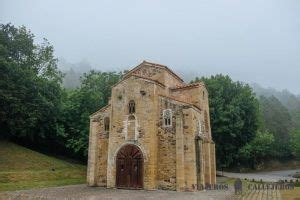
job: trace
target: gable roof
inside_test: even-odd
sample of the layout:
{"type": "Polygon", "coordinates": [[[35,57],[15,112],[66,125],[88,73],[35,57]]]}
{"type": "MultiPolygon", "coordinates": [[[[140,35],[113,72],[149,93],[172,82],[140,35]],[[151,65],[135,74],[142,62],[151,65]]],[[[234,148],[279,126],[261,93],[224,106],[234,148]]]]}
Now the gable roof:
{"type": "Polygon", "coordinates": [[[111,86],[112,88],[116,86],[122,82],[126,80],[131,77],[137,77],[145,80],[149,80],[148,81],[158,85],[164,88],[165,88],[165,85],[158,81],[150,78],[149,77],[141,76],[140,76],[136,74],[132,74],[132,75],[124,77],[119,81],[115,84],[111,86]]]}
{"type": "Polygon", "coordinates": [[[169,89],[174,91],[175,90],[187,89],[199,87],[204,86],[204,83],[202,82],[198,82],[200,83],[195,83],[187,84],[180,86],[178,86],[170,88],[169,89]]]}
{"type": "Polygon", "coordinates": [[[111,106],[110,105],[109,103],[108,105],[107,105],[103,107],[99,110],[95,112],[89,116],[91,118],[98,114],[99,113],[103,112],[104,111],[111,106]]]}
{"type": "Polygon", "coordinates": [[[165,70],[174,77],[181,82],[184,83],[183,79],[182,79],[175,73],[169,68],[166,66],[161,64],[150,62],[144,60],[143,62],[129,71],[124,75],[124,78],[131,75],[133,73],[141,67],[147,65],[145,66],[149,66],[163,69],[165,70]]]}
{"type": "Polygon", "coordinates": [[[177,99],[177,98],[166,95],[160,94],[158,96],[172,100],[173,100],[180,103],[186,104],[199,111],[203,110],[202,109],[196,105],[186,101],[180,100],[182,99],[177,99]]]}

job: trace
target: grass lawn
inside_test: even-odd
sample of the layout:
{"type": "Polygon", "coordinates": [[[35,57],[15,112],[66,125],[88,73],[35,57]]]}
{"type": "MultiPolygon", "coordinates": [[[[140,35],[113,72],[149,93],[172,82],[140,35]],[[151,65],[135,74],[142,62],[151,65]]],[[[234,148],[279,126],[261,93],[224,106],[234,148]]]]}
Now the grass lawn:
{"type": "Polygon", "coordinates": [[[55,158],[39,153],[18,145],[8,142],[4,141],[0,141],[0,191],[7,191],[24,189],[45,187],[66,185],[75,184],[81,184],[86,182],[86,166],[72,163],[55,158]],[[56,171],[52,171],[53,168],[56,171]]]}
{"type": "Polygon", "coordinates": [[[283,200],[300,200],[300,187],[295,187],[294,190],[281,190],[280,192],[283,200]]]}

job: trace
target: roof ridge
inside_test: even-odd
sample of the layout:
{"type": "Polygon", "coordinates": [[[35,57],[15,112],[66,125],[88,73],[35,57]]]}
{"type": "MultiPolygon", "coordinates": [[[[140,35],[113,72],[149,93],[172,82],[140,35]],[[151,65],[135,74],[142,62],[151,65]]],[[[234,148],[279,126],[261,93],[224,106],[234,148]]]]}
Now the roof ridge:
{"type": "Polygon", "coordinates": [[[167,66],[162,64],[151,62],[145,60],[144,59],[142,63],[146,63],[149,64],[163,67],[167,67],[167,66]]]}

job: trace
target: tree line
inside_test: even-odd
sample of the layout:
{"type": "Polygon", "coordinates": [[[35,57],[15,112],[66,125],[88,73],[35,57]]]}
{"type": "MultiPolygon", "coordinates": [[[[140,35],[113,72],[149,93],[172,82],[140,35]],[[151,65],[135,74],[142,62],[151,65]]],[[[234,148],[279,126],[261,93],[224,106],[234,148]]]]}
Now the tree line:
{"type": "MultiPolygon", "coordinates": [[[[219,75],[208,77],[197,77],[192,82],[204,81],[209,92],[209,98],[212,133],[216,145],[217,163],[218,167],[223,167],[227,168],[240,167],[256,168],[265,163],[272,160],[276,160],[285,161],[295,159],[300,159],[300,130],[297,123],[293,123],[293,120],[287,108],[273,95],[266,97],[262,95],[257,96],[249,85],[241,82],[234,82],[229,76],[219,75]]],[[[297,111],[300,113],[300,109],[297,111]]]]}
{"type": "MultiPolygon", "coordinates": [[[[101,72],[92,70],[82,76],[78,87],[73,89],[67,89],[62,86],[62,82],[64,75],[57,67],[57,59],[53,56],[54,49],[46,39],[40,44],[34,43],[34,35],[24,27],[16,27],[11,24],[1,24],[0,31],[0,137],[45,152],[52,153],[82,160],[87,160],[89,122],[89,115],[107,104],[111,93],[111,87],[122,78],[123,72],[101,72]]],[[[254,168],[268,159],[292,159],[299,158],[300,132],[294,124],[290,114],[275,97],[263,97],[257,98],[249,85],[239,82],[234,82],[229,76],[220,75],[196,78],[191,82],[204,81],[209,92],[211,124],[213,137],[216,144],[217,162],[217,167],[232,167],[237,166],[254,168]]]]}
{"type": "Polygon", "coordinates": [[[110,93],[110,86],[116,83],[121,77],[123,73],[111,72],[101,72],[91,71],[81,77],[81,86],[75,89],[69,90],[62,87],[63,74],[57,69],[57,59],[53,56],[54,49],[46,39],[40,44],[34,44],[34,35],[23,26],[18,28],[10,24],[0,24],[0,114],[1,138],[8,139],[23,145],[45,152],[68,156],[79,159],[85,160],[87,156],[88,135],[89,121],[89,115],[101,107],[107,104],[110,93]]]}

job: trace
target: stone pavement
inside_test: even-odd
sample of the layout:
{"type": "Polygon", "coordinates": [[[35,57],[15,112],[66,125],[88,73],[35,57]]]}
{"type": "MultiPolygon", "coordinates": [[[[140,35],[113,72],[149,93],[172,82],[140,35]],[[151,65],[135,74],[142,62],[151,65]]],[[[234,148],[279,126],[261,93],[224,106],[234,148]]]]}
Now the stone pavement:
{"type": "Polygon", "coordinates": [[[116,199],[127,200],[127,199],[134,200],[149,199],[153,200],[157,199],[162,200],[168,199],[177,200],[216,200],[214,199],[226,200],[239,199],[235,196],[232,188],[226,191],[210,191],[188,192],[181,192],[161,190],[150,191],[142,190],[133,190],[113,189],[109,189],[98,187],[89,187],[85,185],[74,185],[70,186],[66,186],[40,189],[24,190],[19,191],[11,192],[0,193],[0,199],[11,200],[26,200],[31,199],[35,200],[62,199],[69,199],[73,200],[77,199],[88,200],[118,200],[116,199]]]}

